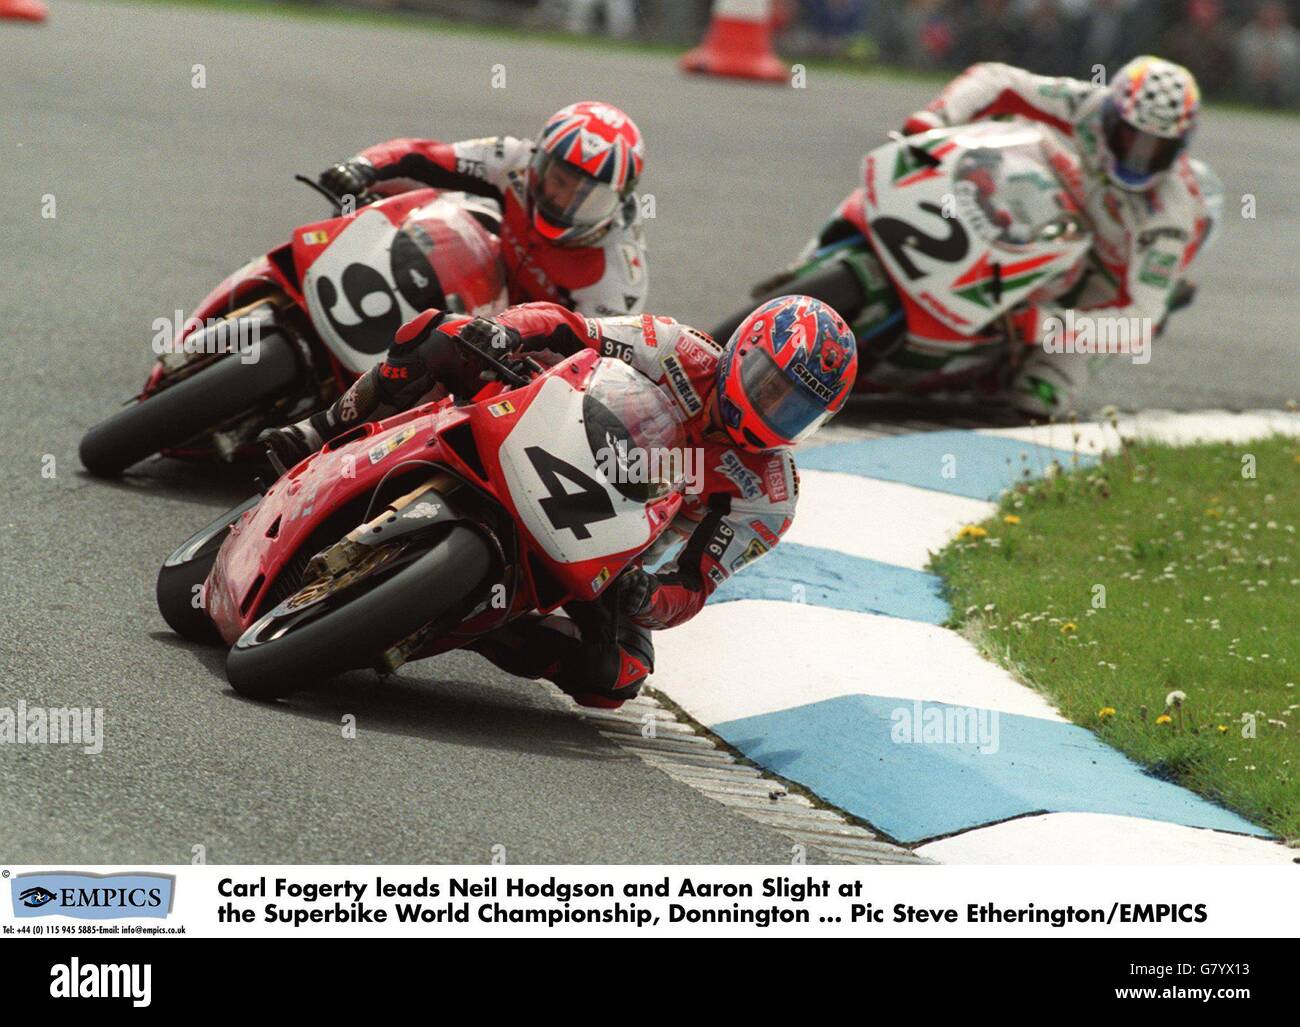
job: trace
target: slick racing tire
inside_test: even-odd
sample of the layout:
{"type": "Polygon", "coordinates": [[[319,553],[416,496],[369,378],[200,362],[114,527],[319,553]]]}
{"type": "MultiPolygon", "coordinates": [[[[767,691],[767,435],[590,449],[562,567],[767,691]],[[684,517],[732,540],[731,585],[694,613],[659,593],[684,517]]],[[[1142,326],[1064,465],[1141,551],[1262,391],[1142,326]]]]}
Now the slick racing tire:
{"type": "Polygon", "coordinates": [[[169,627],[180,636],[190,641],[203,644],[220,644],[220,634],[202,606],[195,606],[196,586],[201,586],[206,579],[216,559],[217,547],[188,563],[175,566],[164,566],[159,573],[156,588],[156,597],[159,610],[169,627]]]}
{"type": "Polygon", "coordinates": [[[194,605],[198,587],[206,581],[230,528],[244,512],[256,506],[261,497],[254,496],[221,516],[192,537],[172,554],[160,569],[156,586],[156,598],[159,611],[170,628],[184,639],[201,644],[220,644],[223,639],[202,605],[194,605]]]}
{"type": "Polygon", "coordinates": [[[804,277],[796,276],[775,289],[769,291],[746,308],[717,325],[711,335],[716,342],[725,346],[735,331],[749,314],[768,300],[787,295],[806,295],[822,301],[837,311],[847,324],[852,325],[861,313],[865,295],[862,285],[848,264],[841,260],[835,260],[804,277]]]}
{"type": "Polygon", "coordinates": [[[281,605],[253,623],[227,655],[226,676],[236,692],[250,699],[269,700],[314,687],[345,671],[370,666],[380,654],[430,623],[452,628],[483,594],[495,564],[494,553],[487,540],[474,529],[457,524],[432,548],[369,587],[365,579],[357,587],[366,589],[359,594],[340,594],[337,606],[324,599],[319,608],[305,606],[299,614],[281,613],[281,605]]]}
{"type": "Polygon", "coordinates": [[[179,445],[207,430],[212,430],[234,417],[290,393],[300,374],[292,343],[278,331],[262,338],[260,358],[249,364],[234,355],[224,357],[199,372],[124,409],[88,430],[81,440],[79,454],[83,466],[93,475],[109,478],[166,447],[179,445]]]}

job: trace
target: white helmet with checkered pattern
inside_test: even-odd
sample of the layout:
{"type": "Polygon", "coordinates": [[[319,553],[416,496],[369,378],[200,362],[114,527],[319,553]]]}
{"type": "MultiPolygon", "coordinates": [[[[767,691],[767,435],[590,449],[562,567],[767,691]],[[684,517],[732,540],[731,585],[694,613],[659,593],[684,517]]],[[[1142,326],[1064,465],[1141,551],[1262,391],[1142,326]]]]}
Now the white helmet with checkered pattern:
{"type": "Polygon", "coordinates": [[[1150,188],[1165,174],[1185,148],[1196,127],[1200,104],[1199,90],[1192,73],[1180,65],[1153,56],[1142,56],[1130,61],[1116,75],[1103,104],[1102,123],[1107,155],[1107,172],[1116,185],[1129,190],[1142,191],[1150,188]]]}

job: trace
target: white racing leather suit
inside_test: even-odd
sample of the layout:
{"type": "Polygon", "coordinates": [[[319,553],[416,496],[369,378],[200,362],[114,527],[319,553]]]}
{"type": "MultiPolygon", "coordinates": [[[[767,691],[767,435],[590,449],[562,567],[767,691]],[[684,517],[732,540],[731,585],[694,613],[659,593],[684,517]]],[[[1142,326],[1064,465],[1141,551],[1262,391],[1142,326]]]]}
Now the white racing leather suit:
{"type": "MultiPolygon", "coordinates": [[[[1217,180],[1205,167],[1180,155],[1171,170],[1146,192],[1129,191],[1116,186],[1105,172],[1101,112],[1108,87],[1074,79],[1044,77],[999,62],[973,65],[947,86],[933,103],[907,120],[907,133],[989,119],[1020,116],[1049,126],[1072,145],[1080,159],[1084,181],[1068,184],[1092,223],[1095,241],[1082,281],[1052,304],[1038,307],[1029,331],[1042,340],[1048,318],[1057,318],[1078,337],[1087,331],[1093,340],[1115,337],[1117,319],[1130,319],[1123,330],[1155,333],[1167,313],[1173,289],[1210,236],[1222,201],[1217,180]]],[[[1014,401],[1024,411],[1048,416],[1068,407],[1074,390],[1086,379],[1090,358],[1076,353],[1048,353],[1036,348],[1013,382],[1014,401]]]]}

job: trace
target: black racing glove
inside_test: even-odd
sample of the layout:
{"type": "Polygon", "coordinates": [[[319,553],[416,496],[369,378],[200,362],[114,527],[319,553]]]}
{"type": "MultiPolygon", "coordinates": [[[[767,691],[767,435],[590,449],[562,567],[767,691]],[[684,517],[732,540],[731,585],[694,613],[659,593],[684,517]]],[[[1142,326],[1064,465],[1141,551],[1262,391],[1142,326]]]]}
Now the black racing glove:
{"type": "Polygon", "coordinates": [[[618,607],[620,612],[627,616],[636,616],[646,609],[658,587],[658,582],[654,575],[638,567],[631,567],[624,571],[616,582],[618,607]]]}
{"type": "Polygon", "coordinates": [[[521,346],[523,341],[521,333],[515,329],[484,317],[476,317],[460,328],[458,333],[459,337],[481,351],[490,354],[499,359],[521,346]]]}
{"type": "Polygon", "coordinates": [[[377,174],[373,166],[367,160],[351,160],[333,165],[321,174],[319,181],[322,186],[340,198],[350,195],[358,199],[377,181],[377,174]]]}

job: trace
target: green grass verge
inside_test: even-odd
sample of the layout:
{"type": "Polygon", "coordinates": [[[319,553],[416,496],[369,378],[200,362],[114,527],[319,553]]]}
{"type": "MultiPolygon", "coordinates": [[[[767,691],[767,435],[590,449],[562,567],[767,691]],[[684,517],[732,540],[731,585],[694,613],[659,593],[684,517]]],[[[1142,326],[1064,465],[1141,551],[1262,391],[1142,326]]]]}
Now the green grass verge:
{"type": "Polygon", "coordinates": [[[946,583],[956,626],[989,656],[1049,698],[1066,715],[1156,773],[1236,810],[1287,839],[1300,837],[1300,455],[1300,442],[1274,437],[1246,444],[1192,446],[1130,445],[1098,466],[1067,468],[1040,481],[1026,481],[1006,494],[996,517],[965,529],[933,562],[946,583]]]}

